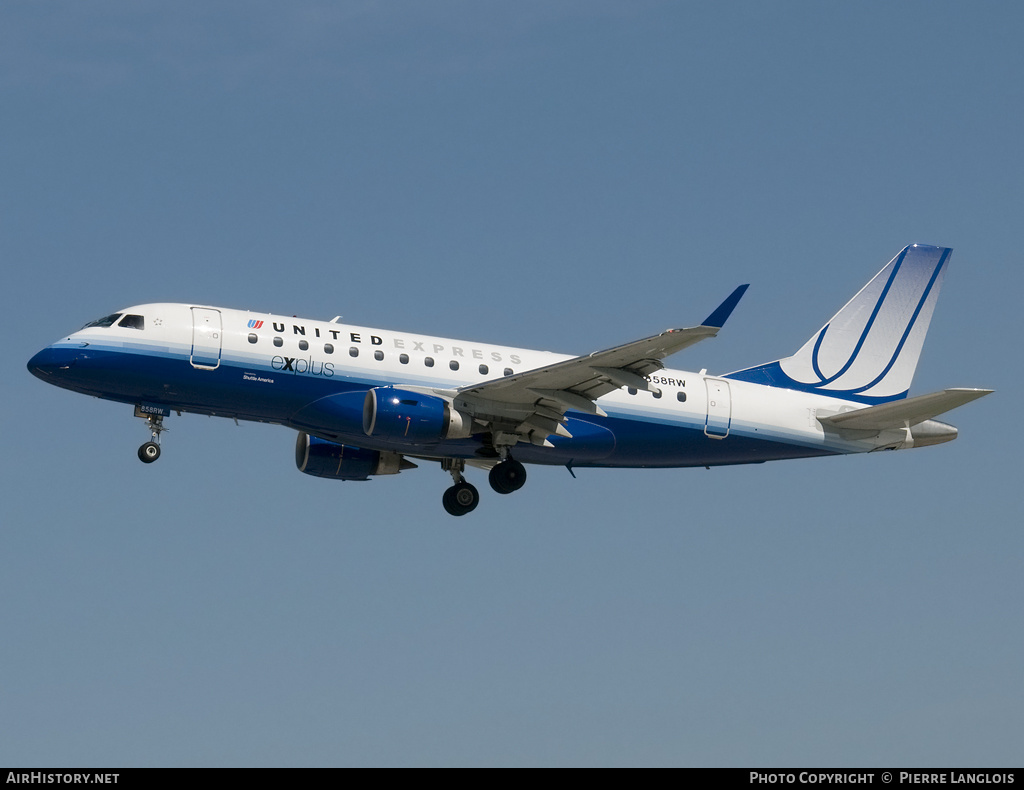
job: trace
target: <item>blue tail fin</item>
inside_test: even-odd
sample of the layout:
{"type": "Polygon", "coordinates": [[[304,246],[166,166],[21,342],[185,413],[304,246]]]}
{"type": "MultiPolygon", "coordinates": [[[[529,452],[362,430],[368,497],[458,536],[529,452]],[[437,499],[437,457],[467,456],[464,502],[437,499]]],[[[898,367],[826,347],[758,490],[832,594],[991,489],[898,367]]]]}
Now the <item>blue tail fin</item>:
{"type": "Polygon", "coordinates": [[[912,244],[903,250],[822,328],[793,355],[778,361],[728,374],[725,378],[811,392],[872,404],[905,398],[914,374],[951,252],[950,248],[912,244]]]}

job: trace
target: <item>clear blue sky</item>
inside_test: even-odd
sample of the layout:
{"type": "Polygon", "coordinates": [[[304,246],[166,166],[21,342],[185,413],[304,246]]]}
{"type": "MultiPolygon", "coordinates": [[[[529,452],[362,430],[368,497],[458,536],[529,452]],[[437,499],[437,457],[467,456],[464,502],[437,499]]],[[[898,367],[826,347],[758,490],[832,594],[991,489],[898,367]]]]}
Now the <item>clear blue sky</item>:
{"type": "Polygon", "coordinates": [[[1024,596],[1020,440],[1024,84],[1023,9],[1014,2],[422,2],[13,2],[0,5],[0,246],[7,359],[0,433],[0,764],[47,766],[256,765],[1021,765],[1024,761],[1024,596]],[[671,360],[672,366],[723,372],[790,354],[906,243],[950,245],[955,251],[912,393],[975,385],[998,392],[950,416],[962,433],[951,445],[907,452],[710,470],[620,471],[537,469],[517,495],[485,495],[473,516],[453,520],[439,506],[447,476],[432,466],[359,485],[306,478],[293,467],[291,431],[187,415],[170,420],[160,463],[144,467],[134,453],[147,434],[128,408],[44,386],[23,367],[34,352],[91,319],[132,303],[188,300],[581,354],[703,318],[739,282],[753,285],[722,334],[671,360]]]}

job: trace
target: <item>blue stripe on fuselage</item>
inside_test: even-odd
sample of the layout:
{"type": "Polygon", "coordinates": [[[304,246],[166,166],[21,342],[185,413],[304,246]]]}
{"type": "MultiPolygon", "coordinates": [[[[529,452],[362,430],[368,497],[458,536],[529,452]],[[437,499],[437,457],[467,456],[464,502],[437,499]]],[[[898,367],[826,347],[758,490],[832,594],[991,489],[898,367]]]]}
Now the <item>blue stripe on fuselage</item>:
{"type": "MultiPolygon", "coordinates": [[[[171,409],[282,424],[371,449],[386,449],[429,457],[478,457],[485,448],[482,437],[446,441],[412,450],[406,445],[374,442],[364,435],[360,419],[347,431],[324,433],[292,420],[300,409],[331,394],[363,392],[372,386],[435,383],[436,379],[410,375],[386,380],[351,375],[352,370],[307,357],[303,366],[295,363],[303,358],[264,357],[225,352],[217,370],[198,370],[189,363],[188,350],[137,344],[127,346],[69,343],[53,345],[34,356],[28,369],[51,384],[114,401],[165,405],[171,409]]],[[[555,449],[519,443],[514,451],[517,458],[528,463],[607,467],[672,467],[756,463],[770,460],[836,454],[840,450],[802,444],[794,437],[736,423],[727,439],[711,439],[704,434],[703,413],[673,414],[639,407],[621,408],[608,404],[608,418],[569,412],[571,419],[608,429],[614,436],[613,448],[604,447],[597,457],[582,445],[551,436],[555,449]]]]}

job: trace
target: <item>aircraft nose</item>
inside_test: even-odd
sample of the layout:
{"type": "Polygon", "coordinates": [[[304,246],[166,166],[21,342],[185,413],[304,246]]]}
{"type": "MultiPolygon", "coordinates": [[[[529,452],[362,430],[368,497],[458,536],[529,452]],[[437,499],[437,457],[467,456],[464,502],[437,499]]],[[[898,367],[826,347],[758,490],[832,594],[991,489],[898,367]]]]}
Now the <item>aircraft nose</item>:
{"type": "Polygon", "coordinates": [[[32,357],[27,364],[28,370],[34,375],[44,380],[51,379],[74,366],[78,356],[77,350],[65,347],[51,347],[42,350],[32,357]]]}

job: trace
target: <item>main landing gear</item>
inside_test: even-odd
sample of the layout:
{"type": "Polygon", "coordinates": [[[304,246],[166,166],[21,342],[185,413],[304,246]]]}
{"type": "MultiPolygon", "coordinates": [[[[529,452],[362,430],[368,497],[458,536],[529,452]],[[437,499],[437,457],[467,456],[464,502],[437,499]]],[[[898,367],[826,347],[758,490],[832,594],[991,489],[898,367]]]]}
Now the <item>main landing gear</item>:
{"type": "Polygon", "coordinates": [[[140,409],[136,407],[136,416],[143,417],[147,420],[147,424],[151,433],[151,440],[140,446],[138,450],[138,457],[144,463],[148,464],[154,462],[159,458],[161,453],[160,442],[160,434],[168,429],[163,426],[163,414],[152,414],[140,413],[140,409]]]}
{"type": "MultiPolygon", "coordinates": [[[[466,462],[462,459],[443,459],[441,463],[444,470],[450,472],[455,483],[445,491],[442,500],[445,511],[454,516],[463,516],[474,510],[479,503],[480,496],[478,490],[463,477],[466,462]]],[[[489,474],[489,482],[493,490],[501,494],[508,494],[518,490],[526,483],[526,468],[506,454],[506,458],[492,468],[489,474]]]]}
{"type": "Polygon", "coordinates": [[[492,467],[489,474],[489,483],[493,490],[500,494],[508,494],[518,490],[525,484],[527,475],[524,465],[508,456],[505,460],[492,467]]]}
{"type": "Polygon", "coordinates": [[[442,500],[445,511],[454,516],[462,516],[474,510],[479,503],[479,492],[473,485],[465,481],[462,481],[445,490],[442,500]]]}
{"type": "Polygon", "coordinates": [[[463,479],[463,473],[466,462],[462,459],[443,459],[442,468],[450,472],[454,481],[454,485],[445,490],[442,500],[444,508],[450,515],[459,516],[466,515],[477,507],[480,498],[478,490],[474,486],[463,479]]]}

